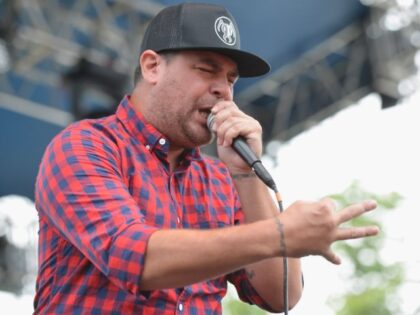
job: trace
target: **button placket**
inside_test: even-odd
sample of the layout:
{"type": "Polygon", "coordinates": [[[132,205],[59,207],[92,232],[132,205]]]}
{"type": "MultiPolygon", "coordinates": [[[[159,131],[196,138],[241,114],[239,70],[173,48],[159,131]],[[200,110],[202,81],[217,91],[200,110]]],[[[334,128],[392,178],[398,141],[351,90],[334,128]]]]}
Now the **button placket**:
{"type": "Polygon", "coordinates": [[[185,293],[186,293],[184,289],[179,296],[178,299],[177,308],[176,306],[177,312],[175,313],[179,314],[188,313],[187,311],[185,302],[187,302],[184,299],[185,293]]]}
{"type": "Polygon", "coordinates": [[[176,173],[174,173],[170,175],[169,180],[169,188],[171,197],[174,202],[177,206],[176,213],[176,217],[177,225],[178,227],[182,227],[182,223],[181,216],[179,212],[180,211],[178,203],[176,183],[176,173]]]}

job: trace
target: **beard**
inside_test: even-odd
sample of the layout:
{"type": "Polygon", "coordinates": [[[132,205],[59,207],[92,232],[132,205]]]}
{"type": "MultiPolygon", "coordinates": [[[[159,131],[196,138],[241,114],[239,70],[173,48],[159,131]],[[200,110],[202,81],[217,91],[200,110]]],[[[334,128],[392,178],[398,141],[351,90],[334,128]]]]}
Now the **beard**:
{"type": "MultiPolygon", "coordinates": [[[[183,118],[179,117],[179,125],[183,135],[187,141],[184,145],[189,148],[196,147],[210,143],[212,139],[212,132],[205,126],[196,123],[188,118],[183,118]]],[[[185,116],[190,117],[195,113],[185,116]]],[[[175,139],[172,140],[175,142],[175,139]]]]}
{"type": "Polygon", "coordinates": [[[183,91],[181,87],[176,84],[176,82],[172,82],[163,88],[158,90],[152,95],[154,108],[151,123],[164,135],[170,140],[172,146],[191,149],[203,145],[210,143],[212,139],[212,134],[205,124],[199,123],[201,112],[198,110],[207,104],[215,104],[216,100],[211,97],[194,98],[189,97],[189,91],[183,91]]]}

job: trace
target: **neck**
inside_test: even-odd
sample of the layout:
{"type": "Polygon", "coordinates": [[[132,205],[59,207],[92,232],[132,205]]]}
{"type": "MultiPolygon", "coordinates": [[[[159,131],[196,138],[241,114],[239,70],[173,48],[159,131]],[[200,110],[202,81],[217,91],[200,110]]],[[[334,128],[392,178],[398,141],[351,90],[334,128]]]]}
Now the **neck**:
{"type": "MultiPolygon", "coordinates": [[[[148,108],[147,87],[140,83],[135,86],[135,87],[132,91],[131,96],[131,100],[130,100],[134,107],[136,111],[140,112],[145,119],[150,122],[149,118],[149,114],[147,108],[148,108]]],[[[185,150],[185,148],[180,146],[174,145],[171,141],[171,146],[170,146],[167,158],[169,163],[170,168],[170,172],[172,172],[176,169],[185,150]]]]}
{"type": "Polygon", "coordinates": [[[172,172],[176,169],[179,164],[181,156],[183,155],[184,149],[170,149],[168,153],[167,157],[169,164],[170,168],[170,172],[172,172]]]}

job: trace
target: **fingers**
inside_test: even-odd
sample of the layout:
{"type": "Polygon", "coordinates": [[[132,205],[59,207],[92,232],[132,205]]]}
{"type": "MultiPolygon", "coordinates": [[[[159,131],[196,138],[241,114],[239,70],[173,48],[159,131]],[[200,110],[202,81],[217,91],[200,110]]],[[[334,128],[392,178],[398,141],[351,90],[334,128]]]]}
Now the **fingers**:
{"type": "Polygon", "coordinates": [[[341,264],[341,258],[332,251],[331,248],[327,251],[327,253],[323,255],[325,259],[326,259],[332,263],[337,265],[341,264]]]}
{"type": "Polygon", "coordinates": [[[231,146],[233,139],[240,135],[244,136],[249,140],[253,131],[254,133],[254,128],[250,124],[248,118],[239,117],[235,117],[231,116],[231,117],[225,119],[222,124],[218,127],[217,132],[218,140],[218,144],[226,147],[231,146]]]}
{"type": "Polygon", "coordinates": [[[231,145],[234,138],[241,135],[250,140],[252,139],[257,140],[261,137],[262,129],[258,122],[254,119],[241,111],[234,102],[226,101],[219,102],[212,108],[212,112],[215,116],[213,128],[217,131],[218,144],[227,147],[231,145]]]}
{"type": "MultiPolygon", "coordinates": [[[[336,213],[336,217],[338,225],[359,216],[368,211],[375,209],[377,205],[374,200],[369,200],[351,205],[336,213]]],[[[354,239],[377,235],[379,232],[379,228],[375,226],[367,226],[363,227],[338,228],[336,234],[335,240],[341,240],[354,239]]]]}
{"type": "Polygon", "coordinates": [[[378,234],[380,229],[376,226],[367,226],[365,227],[341,228],[337,230],[336,237],[335,241],[336,240],[344,240],[361,238],[365,237],[374,236],[378,234]]]}
{"type": "MultiPolygon", "coordinates": [[[[375,226],[366,226],[368,227],[354,228],[343,228],[339,229],[337,234],[336,241],[340,240],[344,240],[360,238],[377,235],[379,232],[379,228],[375,226]]],[[[327,252],[322,256],[329,261],[334,264],[341,264],[341,258],[337,255],[329,248],[327,252]]]]}
{"type": "MultiPolygon", "coordinates": [[[[375,209],[377,205],[375,201],[365,201],[348,206],[341,210],[336,211],[337,204],[330,198],[323,198],[322,200],[314,202],[306,202],[302,201],[293,203],[289,210],[285,212],[286,217],[289,214],[292,218],[290,222],[295,222],[298,226],[294,228],[298,231],[304,231],[304,233],[298,233],[297,240],[294,244],[297,248],[296,253],[296,257],[302,257],[306,255],[320,255],[332,263],[337,264],[341,263],[341,258],[331,250],[331,246],[334,242],[344,240],[362,238],[377,235],[379,232],[379,228],[375,226],[349,227],[340,227],[341,224],[361,215],[366,212],[375,209]]],[[[289,253],[293,252],[292,246],[288,246],[289,253]]]]}
{"type": "Polygon", "coordinates": [[[371,210],[375,209],[377,205],[375,201],[371,200],[370,200],[354,204],[347,207],[342,210],[336,214],[336,218],[339,224],[346,222],[354,218],[359,216],[364,213],[371,210]]]}

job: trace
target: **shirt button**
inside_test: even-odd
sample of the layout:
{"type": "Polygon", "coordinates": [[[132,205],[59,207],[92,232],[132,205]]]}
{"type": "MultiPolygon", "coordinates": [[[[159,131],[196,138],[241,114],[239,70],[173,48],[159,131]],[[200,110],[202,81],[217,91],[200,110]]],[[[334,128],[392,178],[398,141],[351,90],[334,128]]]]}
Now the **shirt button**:
{"type": "Polygon", "coordinates": [[[159,139],[159,144],[163,146],[164,144],[165,146],[166,140],[164,138],[160,138],[162,139],[159,139]]]}
{"type": "Polygon", "coordinates": [[[181,302],[178,306],[178,309],[181,313],[183,310],[183,305],[181,302]]]}
{"type": "Polygon", "coordinates": [[[147,145],[145,146],[147,150],[150,150],[150,145],[147,145]]]}

